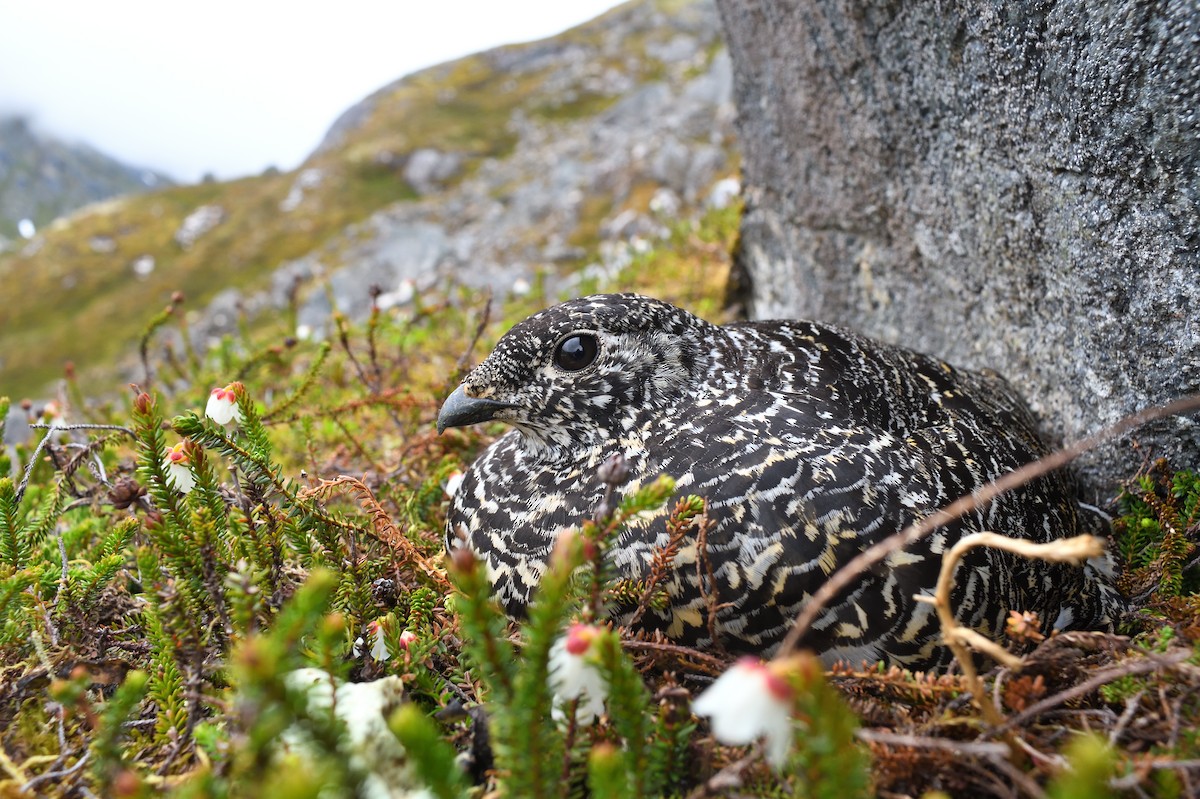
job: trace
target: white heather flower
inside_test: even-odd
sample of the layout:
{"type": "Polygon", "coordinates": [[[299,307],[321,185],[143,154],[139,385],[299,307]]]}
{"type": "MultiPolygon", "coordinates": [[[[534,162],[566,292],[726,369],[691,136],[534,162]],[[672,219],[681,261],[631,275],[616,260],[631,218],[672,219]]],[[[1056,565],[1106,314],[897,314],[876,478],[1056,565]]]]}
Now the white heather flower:
{"type": "Polygon", "coordinates": [[[713,735],[720,742],[729,745],[745,745],[765,736],[766,759],[776,770],[783,766],[792,742],[792,721],[793,691],[786,679],[757,658],[746,657],[739,660],[693,701],[693,713],[710,718],[713,735]]]}
{"type": "MultiPolygon", "coordinates": [[[[387,645],[383,623],[378,619],[367,625],[367,633],[372,642],[370,652],[371,657],[378,662],[385,662],[391,658],[392,654],[387,645]]],[[[417,635],[408,630],[404,630],[400,635],[398,643],[401,650],[408,650],[412,644],[419,639],[417,635]]],[[[353,644],[352,653],[355,658],[360,657],[364,646],[364,638],[359,636],[353,644]]]]}
{"type": "Polygon", "coordinates": [[[391,658],[391,653],[388,649],[385,639],[384,631],[381,623],[377,620],[370,623],[368,628],[373,641],[371,651],[371,655],[373,659],[379,662],[385,662],[391,658]]]}
{"type": "Polygon", "coordinates": [[[603,631],[594,626],[577,623],[571,625],[566,635],[558,639],[551,648],[549,658],[549,684],[555,696],[555,710],[559,711],[560,706],[576,699],[580,699],[575,719],[581,724],[591,724],[604,710],[604,704],[608,689],[607,683],[589,656],[594,654],[593,645],[603,631]]]}
{"type": "MultiPolygon", "coordinates": [[[[433,799],[433,792],[419,782],[412,756],[389,730],[388,719],[405,700],[405,685],[399,676],[388,676],[372,682],[346,683],[318,669],[306,668],[287,673],[284,678],[291,692],[303,692],[308,712],[317,715],[331,712],[344,723],[344,732],[340,737],[341,748],[355,769],[366,772],[359,795],[369,799],[433,799]]],[[[282,732],[275,744],[283,755],[301,764],[312,763],[320,750],[309,731],[297,723],[282,732]]]]}
{"type": "Polygon", "coordinates": [[[238,406],[238,397],[237,392],[240,387],[239,383],[233,383],[221,388],[215,388],[211,391],[205,410],[205,415],[216,423],[224,426],[233,423],[240,424],[242,420],[241,412],[238,406]]]}
{"type": "Polygon", "coordinates": [[[463,472],[456,470],[451,472],[447,479],[444,490],[446,495],[452,498],[460,488],[464,478],[463,472]]]}
{"type": "Polygon", "coordinates": [[[41,414],[41,422],[53,428],[64,428],[66,425],[64,415],[58,402],[54,400],[50,400],[44,407],[41,414]]]}
{"type": "Polygon", "coordinates": [[[191,461],[187,449],[187,442],[181,442],[168,449],[164,461],[164,466],[167,472],[168,480],[176,490],[183,494],[189,493],[195,486],[195,477],[191,469],[191,461]]]}
{"type": "MultiPolygon", "coordinates": [[[[370,654],[373,659],[379,662],[385,662],[390,659],[392,655],[387,646],[383,626],[379,620],[374,620],[367,625],[368,634],[372,642],[370,654]]],[[[354,657],[360,657],[364,641],[363,637],[358,637],[355,642],[352,651],[354,657]]],[[[405,634],[412,635],[406,631],[405,634]]]]}

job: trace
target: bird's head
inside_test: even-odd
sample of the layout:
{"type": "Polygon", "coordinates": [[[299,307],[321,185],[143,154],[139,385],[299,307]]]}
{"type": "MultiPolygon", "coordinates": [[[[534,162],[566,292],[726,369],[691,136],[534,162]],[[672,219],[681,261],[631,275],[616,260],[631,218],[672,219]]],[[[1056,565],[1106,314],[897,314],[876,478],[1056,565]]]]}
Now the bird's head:
{"type": "Polygon", "coordinates": [[[540,312],[517,324],[499,341],[494,351],[466,377],[442,406],[438,419],[438,430],[495,419],[509,423],[523,434],[527,448],[544,455],[593,447],[631,432],[650,413],[663,413],[685,396],[707,369],[715,327],[670,304],[633,294],[608,294],[573,300],[540,312]]]}

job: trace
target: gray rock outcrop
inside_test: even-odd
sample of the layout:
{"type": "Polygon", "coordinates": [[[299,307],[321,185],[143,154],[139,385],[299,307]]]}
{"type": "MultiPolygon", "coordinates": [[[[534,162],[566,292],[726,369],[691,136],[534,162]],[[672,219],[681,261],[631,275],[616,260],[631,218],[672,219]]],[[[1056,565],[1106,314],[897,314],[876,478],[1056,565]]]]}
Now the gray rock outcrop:
{"type": "MultiPolygon", "coordinates": [[[[1072,441],[1133,411],[1200,390],[1200,15],[1192,3],[977,1],[892,3],[875,0],[718,0],[733,64],[747,201],[739,261],[752,287],[745,299],[754,317],[801,316],[836,322],[970,366],[996,368],[1021,388],[1053,434],[1072,441]]],[[[1147,455],[1167,455],[1176,466],[1200,466],[1200,422],[1194,417],[1158,423],[1135,434],[1140,452],[1119,441],[1086,457],[1081,466],[1092,489],[1107,493],[1147,455]]]]}

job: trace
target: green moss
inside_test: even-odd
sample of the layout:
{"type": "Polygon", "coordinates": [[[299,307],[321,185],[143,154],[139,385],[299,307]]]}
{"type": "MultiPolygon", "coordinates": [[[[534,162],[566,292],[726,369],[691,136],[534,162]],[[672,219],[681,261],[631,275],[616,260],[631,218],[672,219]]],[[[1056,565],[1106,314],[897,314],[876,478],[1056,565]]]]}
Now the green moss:
{"type": "Polygon", "coordinates": [[[593,93],[583,93],[568,102],[553,102],[540,104],[534,107],[531,112],[534,117],[549,121],[563,121],[595,116],[610,107],[619,97],[611,95],[605,95],[593,93]]]}
{"type": "Polygon", "coordinates": [[[614,207],[614,201],[610,196],[599,194],[593,194],[585,197],[580,207],[578,223],[575,229],[568,238],[568,243],[573,246],[593,251],[597,248],[600,240],[600,228],[604,220],[610,216],[614,207]]]}

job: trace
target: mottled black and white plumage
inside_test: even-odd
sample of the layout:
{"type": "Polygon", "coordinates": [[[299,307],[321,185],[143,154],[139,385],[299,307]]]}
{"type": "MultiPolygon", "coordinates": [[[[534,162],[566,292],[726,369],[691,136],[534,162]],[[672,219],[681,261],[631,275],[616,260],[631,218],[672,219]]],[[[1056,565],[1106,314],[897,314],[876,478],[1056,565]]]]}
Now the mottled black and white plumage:
{"type": "MultiPolygon", "coordinates": [[[[786,632],[802,604],[833,571],[863,548],[1046,452],[1024,403],[999,376],[965,371],[912,351],[885,345],[832,326],[802,320],[713,325],[671,305],[632,294],[584,297],[541,312],[514,326],[444,404],[438,429],[496,418],[515,427],[488,448],[468,470],[448,512],[447,546],[469,546],[486,562],[498,600],[518,615],[533,593],[560,532],[592,514],[604,490],[596,469],[611,453],[623,453],[630,470],[626,493],[664,473],[676,478],[679,493],[706,497],[714,524],[707,542],[721,604],[716,632],[729,650],[769,653],[786,632]]],[[[934,609],[911,598],[934,587],[942,552],[969,531],[989,530],[1042,542],[1079,533],[1085,526],[1069,478],[1055,474],[1011,493],[890,558],[827,609],[804,641],[830,661],[882,660],[923,667],[944,661],[934,609]]],[[[1090,570],[1026,560],[980,549],[960,567],[955,601],[960,619],[991,636],[999,636],[1009,610],[1030,610],[1059,627],[1092,628],[1110,625],[1118,599],[1090,570]]],[[[681,643],[711,645],[695,564],[695,541],[682,549],[668,583],[670,609],[640,621],[681,643]]],[[[629,525],[611,550],[617,570],[624,577],[645,578],[656,548],[666,543],[664,512],[629,525]]]]}

